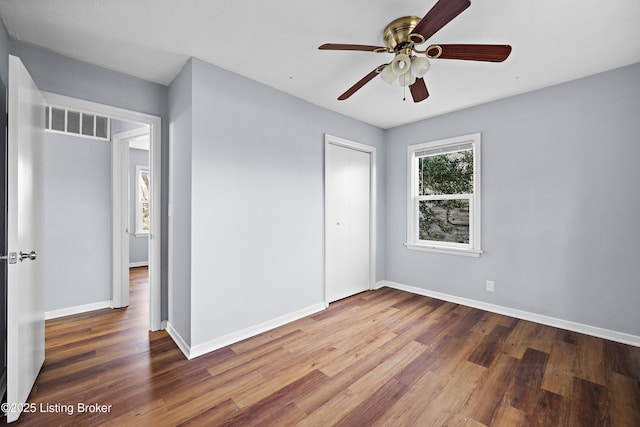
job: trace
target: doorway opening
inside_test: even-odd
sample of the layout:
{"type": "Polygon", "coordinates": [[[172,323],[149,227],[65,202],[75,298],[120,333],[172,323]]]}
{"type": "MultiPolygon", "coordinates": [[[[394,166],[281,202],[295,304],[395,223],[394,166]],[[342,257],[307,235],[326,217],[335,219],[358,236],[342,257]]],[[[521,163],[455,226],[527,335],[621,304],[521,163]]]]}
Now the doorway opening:
{"type": "MultiPolygon", "coordinates": [[[[111,294],[110,305],[114,308],[129,306],[130,261],[129,256],[131,246],[147,246],[148,254],[145,264],[148,271],[149,293],[149,329],[153,331],[162,329],[161,314],[161,159],[161,121],[159,117],[50,93],[43,93],[47,104],[62,106],[80,111],[88,111],[108,117],[112,120],[111,157],[111,264],[110,268],[111,284],[111,294]],[[130,206],[129,199],[135,200],[135,189],[132,191],[129,185],[134,184],[136,176],[130,176],[129,154],[130,146],[143,143],[149,146],[145,154],[136,153],[136,157],[147,158],[146,175],[148,184],[143,216],[146,221],[146,227],[141,227],[141,232],[136,236],[136,222],[129,210],[130,206]],[[130,239],[134,239],[136,245],[131,244],[130,239]]],[[[139,147],[133,149],[143,151],[139,147]]]]}

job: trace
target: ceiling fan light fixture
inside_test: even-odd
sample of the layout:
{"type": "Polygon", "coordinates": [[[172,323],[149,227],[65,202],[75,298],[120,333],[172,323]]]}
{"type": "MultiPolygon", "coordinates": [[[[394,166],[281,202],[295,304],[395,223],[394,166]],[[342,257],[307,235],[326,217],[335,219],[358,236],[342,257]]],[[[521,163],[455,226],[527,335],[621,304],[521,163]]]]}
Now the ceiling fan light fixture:
{"type": "Polygon", "coordinates": [[[319,46],[320,50],[358,51],[395,54],[391,63],[380,65],[352,86],[337,99],[341,101],[348,98],[379,74],[386,83],[391,84],[397,80],[402,87],[410,86],[411,95],[415,103],[423,101],[430,96],[423,78],[430,68],[429,60],[438,58],[470,61],[503,62],[509,57],[512,49],[510,45],[488,44],[433,44],[422,50],[415,47],[424,43],[471,5],[471,0],[434,0],[435,4],[422,18],[411,16],[401,17],[388,24],[383,33],[384,46],[328,43],[319,46]]]}
{"type": "Polygon", "coordinates": [[[399,76],[399,82],[401,86],[409,86],[415,83],[417,79],[415,75],[410,71],[407,72],[399,76]]]}
{"type": "Polygon", "coordinates": [[[419,78],[423,77],[430,69],[430,63],[426,57],[413,57],[411,63],[411,70],[412,74],[419,78]]]}
{"type": "Polygon", "coordinates": [[[394,73],[399,76],[403,75],[409,71],[411,66],[411,58],[407,55],[403,53],[399,53],[401,54],[397,54],[391,63],[391,68],[394,73]]]}
{"type": "Polygon", "coordinates": [[[380,74],[380,77],[387,83],[391,85],[392,84],[396,81],[398,76],[393,71],[391,66],[389,65],[384,68],[380,74]]]}

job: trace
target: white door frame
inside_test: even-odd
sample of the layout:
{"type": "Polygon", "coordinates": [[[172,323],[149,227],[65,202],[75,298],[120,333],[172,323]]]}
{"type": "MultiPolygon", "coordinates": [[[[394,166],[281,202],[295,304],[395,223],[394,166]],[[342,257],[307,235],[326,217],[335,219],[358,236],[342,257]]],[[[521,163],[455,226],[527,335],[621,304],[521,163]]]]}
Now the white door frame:
{"type": "Polygon", "coordinates": [[[327,222],[328,216],[327,210],[328,202],[327,192],[328,184],[328,171],[326,159],[329,145],[339,146],[371,154],[370,155],[370,207],[369,218],[370,222],[369,243],[369,290],[375,289],[375,281],[376,273],[375,269],[376,261],[376,230],[377,226],[376,219],[377,194],[376,183],[376,147],[356,142],[328,134],[325,134],[325,150],[324,157],[325,161],[324,182],[324,204],[325,208],[324,217],[324,289],[325,307],[329,306],[326,277],[327,277],[327,234],[328,226],[327,222]]]}
{"type": "MultiPolygon", "coordinates": [[[[49,104],[89,111],[115,119],[149,125],[150,139],[150,180],[151,188],[150,207],[149,260],[150,304],[150,330],[154,331],[163,329],[163,323],[161,319],[161,232],[162,228],[161,211],[161,117],[151,115],[52,93],[43,92],[45,99],[49,104]]],[[[122,262],[116,263],[115,259],[121,259],[120,254],[114,255],[112,275],[112,298],[122,294],[122,262]],[[118,263],[118,271],[114,270],[118,263]]],[[[112,229],[112,240],[114,250],[121,247],[123,236],[120,230],[112,229]]],[[[122,198],[118,198],[112,202],[113,209],[112,218],[120,217],[122,210],[121,203],[116,202],[122,198]]],[[[114,180],[117,176],[112,176],[112,186],[114,180]]],[[[111,305],[116,306],[113,300],[111,305]]],[[[128,261],[126,268],[128,272],[128,261]]]]}

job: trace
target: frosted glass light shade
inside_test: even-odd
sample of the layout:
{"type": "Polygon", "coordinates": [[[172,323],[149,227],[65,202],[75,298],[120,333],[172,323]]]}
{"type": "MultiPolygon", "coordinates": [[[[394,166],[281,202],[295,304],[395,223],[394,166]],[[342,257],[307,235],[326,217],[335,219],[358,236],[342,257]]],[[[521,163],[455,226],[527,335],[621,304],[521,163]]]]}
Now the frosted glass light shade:
{"type": "Polygon", "coordinates": [[[402,75],[406,73],[410,70],[411,60],[409,56],[405,54],[397,54],[391,63],[391,68],[394,73],[398,75],[402,75]]]}
{"type": "Polygon", "coordinates": [[[392,71],[392,67],[389,65],[387,65],[380,74],[380,76],[386,83],[391,84],[397,79],[397,75],[392,71]]]}
{"type": "Polygon", "coordinates": [[[410,71],[400,76],[399,77],[399,82],[401,86],[409,86],[416,82],[416,76],[410,71]]]}
{"type": "Polygon", "coordinates": [[[430,68],[430,64],[426,57],[413,57],[411,63],[411,71],[416,77],[421,78],[427,73],[430,68]]]}

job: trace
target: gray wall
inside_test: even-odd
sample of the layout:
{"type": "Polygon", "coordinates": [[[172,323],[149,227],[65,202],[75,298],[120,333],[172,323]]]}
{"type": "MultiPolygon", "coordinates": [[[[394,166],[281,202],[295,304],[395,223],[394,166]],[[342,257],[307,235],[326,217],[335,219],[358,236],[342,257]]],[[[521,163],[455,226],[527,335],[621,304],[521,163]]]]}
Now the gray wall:
{"type": "Polygon", "coordinates": [[[110,121],[111,125],[111,132],[110,130],[112,136],[116,134],[141,128],[143,127],[148,128],[148,125],[142,125],[139,123],[132,122],[114,119],[110,121]]]}
{"type": "Polygon", "coordinates": [[[640,277],[638,213],[640,209],[640,140],[640,63],[628,67],[393,129],[387,132],[387,280],[400,283],[640,336],[640,319],[638,283],[640,277]],[[484,254],[478,259],[407,250],[403,245],[406,235],[406,145],[472,133],[482,132],[482,238],[484,254]],[[486,279],[496,280],[496,293],[484,292],[486,279]]]}
{"type": "Polygon", "coordinates": [[[136,166],[149,166],[149,150],[130,149],[129,154],[129,181],[130,187],[129,196],[129,217],[130,221],[129,231],[129,264],[141,265],[149,262],[149,242],[148,235],[143,234],[139,235],[135,235],[136,227],[136,214],[137,192],[136,194],[137,183],[136,166]]]}
{"type": "Polygon", "coordinates": [[[45,311],[48,311],[111,300],[111,265],[108,261],[111,257],[111,171],[110,166],[111,150],[109,142],[46,132],[45,137],[45,152],[46,160],[44,168],[45,186],[45,229],[43,257],[44,265],[45,311]]]}
{"type": "Polygon", "coordinates": [[[162,167],[164,171],[162,178],[162,218],[163,224],[162,239],[162,318],[166,319],[168,315],[167,308],[167,233],[168,221],[167,217],[168,181],[168,135],[167,87],[70,58],[36,46],[13,40],[10,44],[10,53],[19,57],[41,90],[135,111],[158,116],[162,118],[162,167]]]}
{"type": "Polygon", "coordinates": [[[170,175],[171,213],[169,227],[169,315],[168,319],[172,325],[190,345],[191,341],[191,227],[192,137],[192,61],[190,60],[185,66],[169,87],[170,175]]]}
{"type": "Polygon", "coordinates": [[[193,58],[191,189],[191,343],[195,345],[324,302],[323,224],[324,212],[324,132],[378,147],[378,242],[377,281],[384,278],[384,149],[384,133],[380,129],[329,111],[193,58]]]}

